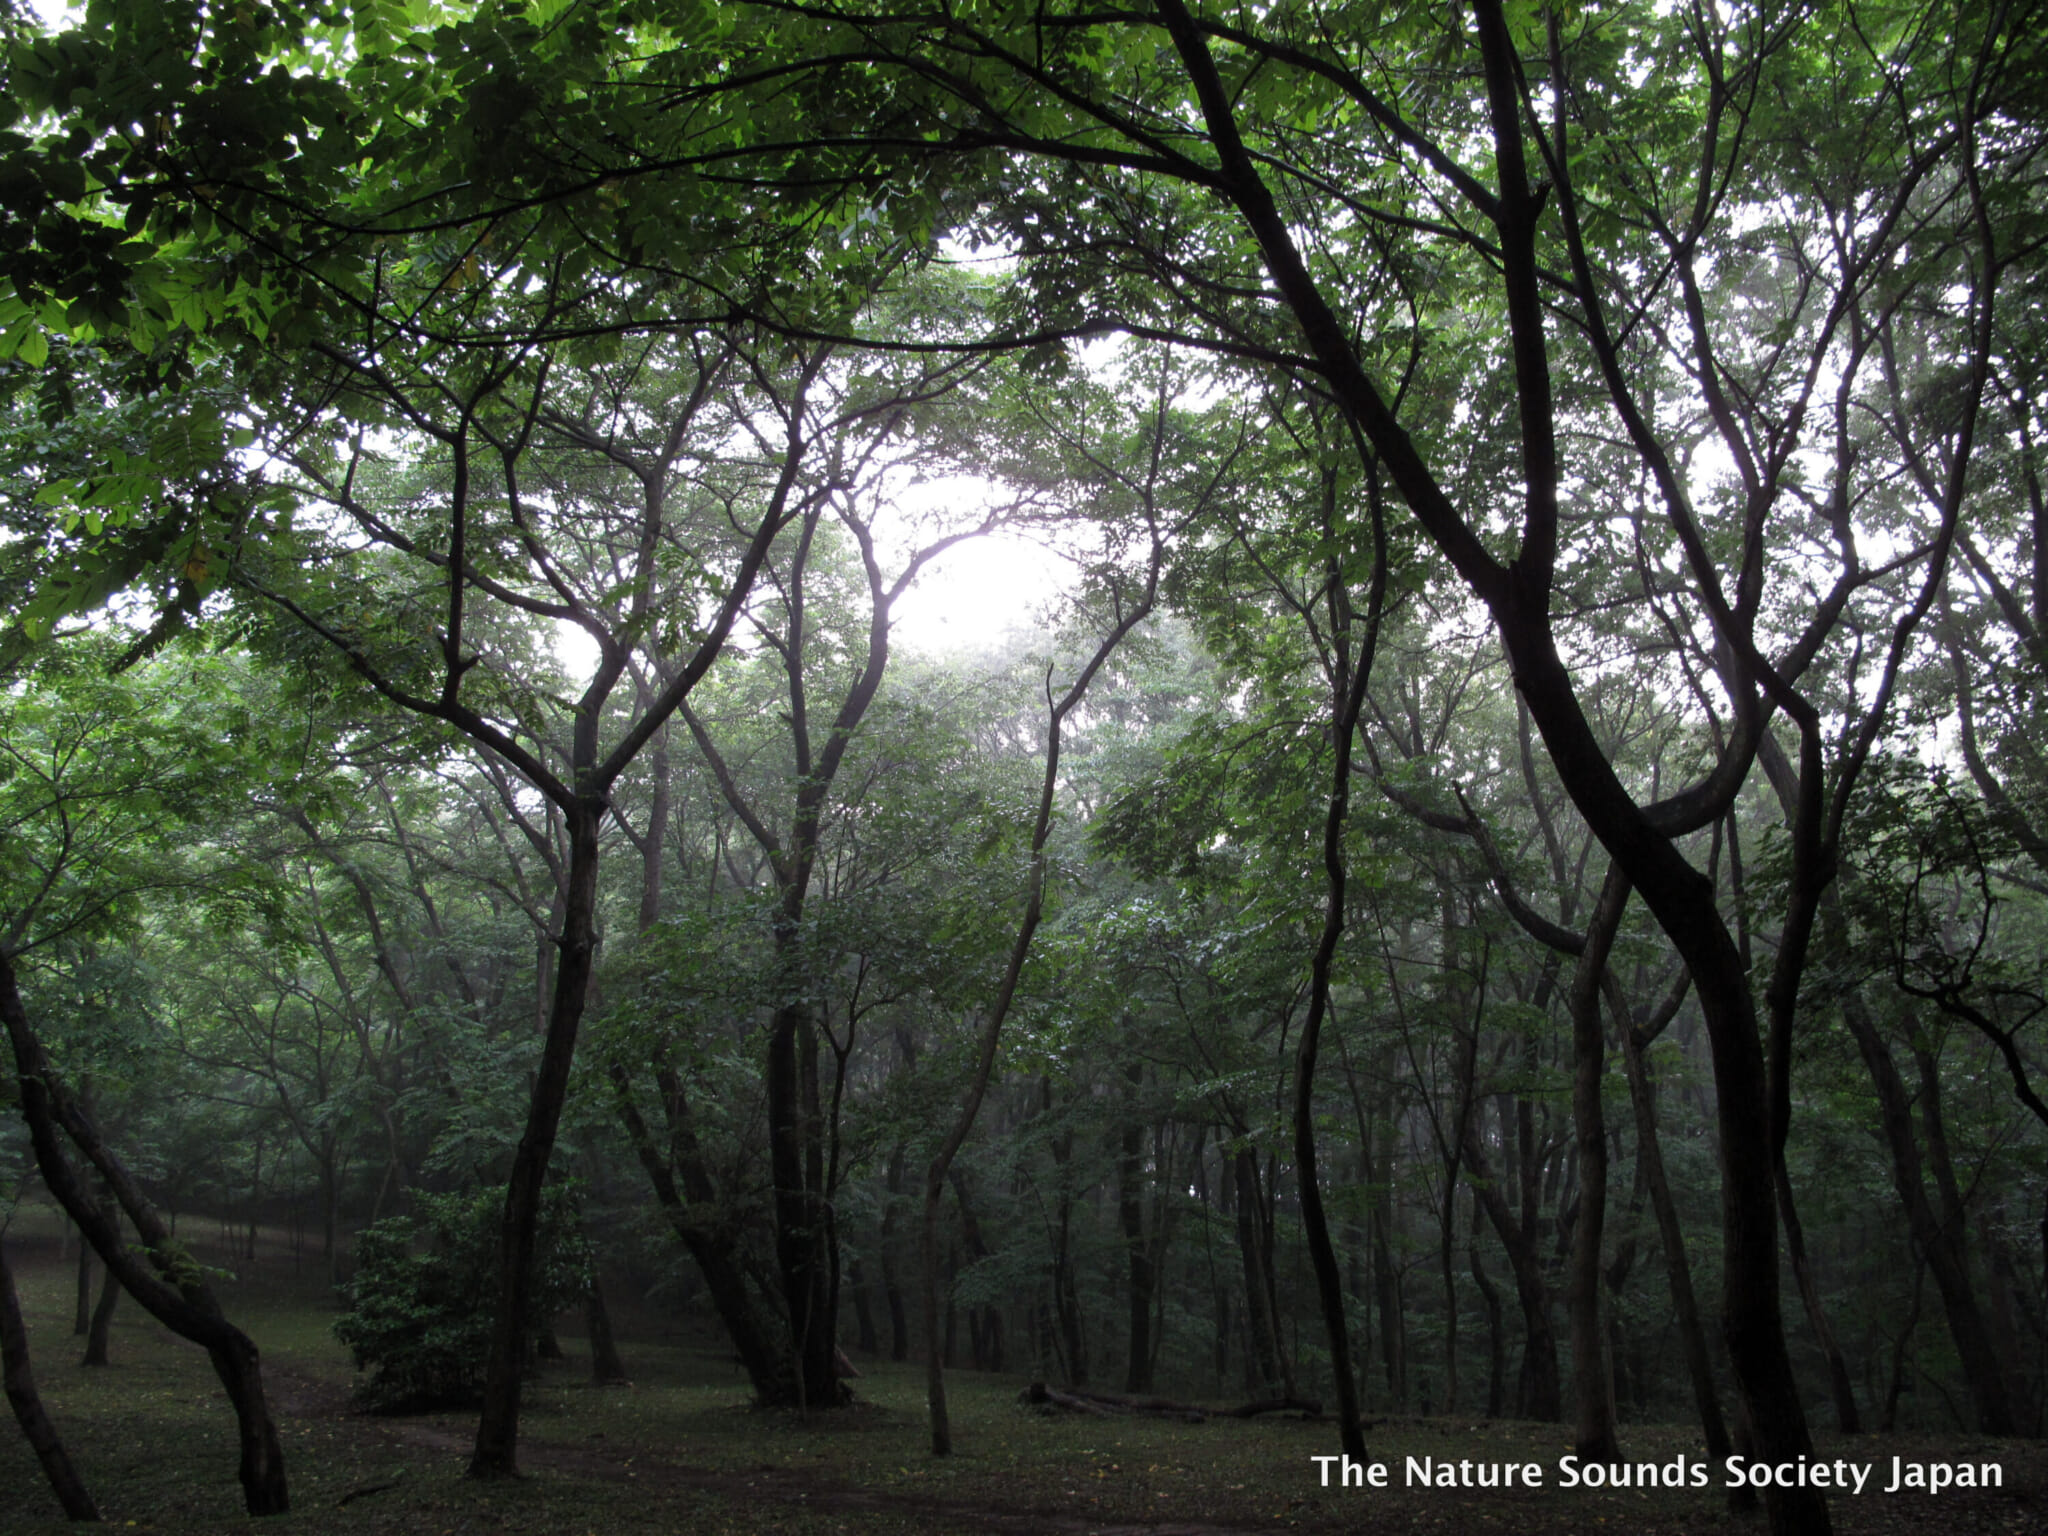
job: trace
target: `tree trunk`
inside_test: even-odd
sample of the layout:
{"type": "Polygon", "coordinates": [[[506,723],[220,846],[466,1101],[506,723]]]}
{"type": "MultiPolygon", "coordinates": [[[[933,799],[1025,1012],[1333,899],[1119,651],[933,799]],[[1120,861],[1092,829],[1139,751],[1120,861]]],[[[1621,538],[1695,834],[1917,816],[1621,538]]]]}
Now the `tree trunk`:
{"type": "Polygon", "coordinates": [[[1246,1297],[1246,1359],[1256,1367],[1256,1380],[1247,1383],[1250,1395],[1261,1396],[1282,1383],[1277,1334],[1269,1305],[1268,1268],[1258,1217],[1261,1201],[1255,1155],[1249,1146],[1240,1145],[1234,1156],[1236,1221],[1246,1297]]]}
{"type": "MultiPolygon", "coordinates": [[[[972,1128],[990,1078],[1000,1034],[1042,917],[1046,874],[1045,848],[1053,816],[1063,720],[1081,702],[1094,678],[1124,638],[1149,613],[1156,597],[1164,548],[1154,534],[1147,583],[1140,598],[1126,607],[1121,591],[1117,595],[1118,622],[1049,713],[1046,755],[1031,843],[1025,906],[1001,982],[979,1033],[975,1063],[964,1102],[925,1173],[922,1230],[922,1283],[927,1360],[927,1390],[933,1455],[951,1454],[951,1435],[936,1317],[938,1297],[936,1239],[937,1208],[951,1164],[972,1128]]],[[[1062,1251],[1066,1246],[1062,1208],[1062,1251]]]]}
{"type": "Polygon", "coordinates": [[[1601,1321],[1601,1260],[1604,1240],[1608,1166],[1607,1137],[1602,1101],[1605,1036],[1601,1015],[1603,973],[1628,902],[1629,884],[1617,865],[1610,864],[1600,895],[1589,919],[1584,950],[1578,960],[1568,997],[1572,1020],[1573,1072],[1572,1102],[1579,1178],[1578,1216],[1573,1226],[1567,1294],[1574,1373],[1575,1451],[1583,1462],[1614,1463],[1620,1461],[1606,1334],[1601,1321]]]}
{"type": "Polygon", "coordinates": [[[337,1238],[339,1191],[334,1149],[330,1141],[324,1148],[319,1165],[319,1197],[321,1216],[322,1254],[330,1286],[339,1284],[340,1276],[337,1238]]]}
{"type": "MultiPolygon", "coordinates": [[[[1387,575],[1387,549],[1376,462],[1369,458],[1364,464],[1373,556],[1367,612],[1355,659],[1351,652],[1353,614],[1336,553],[1332,552],[1329,588],[1331,640],[1335,663],[1332,679],[1332,772],[1323,829],[1322,852],[1326,886],[1322,932],[1311,962],[1307,1009],[1295,1053],[1292,1110],[1293,1145],[1304,1233],[1323,1315],[1344,1454],[1362,1461],[1366,1456],[1346,1315],[1342,1274],[1322,1200],[1314,1119],[1314,1085],[1322,1025],[1328,1013],[1335,955],[1345,926],[1348,871],[1342,836],[1348,815],[1355,733],[1373,668],[1387,575]]],[[[1326,518],[1334,535],[1334,470],[1324,476],[1326,518]]]]}
{"type": "Polygon", "coordinates": [[[847,1277],[851,1285],[855,1313],[857,1336],[856,1347],[866,1354],[873,1355],[879,1353],[879,1343],[870,1296],[870,1287],[867,1279],[863,1260],[857,1257],[849,1262],[847,1277]]]}
{"type": "Polygon", "coordinates": [[[1774,1159],[1773,1179],[1780,1217],[1785,1229],[1787,1253],[1807,1318],[1827,1366],[1831,1394],[1840,1432],[1849,1435],[1860,1434],[1860,1419],[1846,1358],[1826,1314],[1815,1265],[1807,1251],[1786,1165],[1782,1154],[1774,1159]]]}
{"type": "Polygon", "coordinates": [[[1898,1072],[1890,1050],[1856,990],[1850,988],[1840,998],[1842,1015],[1870,1073],[1878,1102],[1880,1123],[1890,1153],[1891,1173],[1921,1262],[1933,1273],[1982,1432],[2007,1436],[2017,1431],[2001,1362],[1987,1329],[1955,1231],[1936,1216],[1926,1192],[1921,1155],[1912,1125],[1911,1097],[1898,1072]]]}
{"type": "Polygon", "coordinates": [[[1518,1221],[1501,1192],[1474,1125],[1468,1132],[1466,1159],[1472,1170],[1473,1186],[1507,1254],[1524,1318],[1523,1413],[1545,1423],[1562,1419],[1561,1388],[1555,1337],[1550,1318],[1550,1295],[1534,1233],[1518,1221]]]}
{"type": "Polygon", "coordinates": [[[890,1324],[890,1359],[899,1363],[907,1360],[909,1348],[906,1299],[897,1268],[895,1243],[904,1149],[900,1142],[891,1152],[886,1175],[887,1200],[881,1225],[880,1244],[880,1263],[884,1293],[890,1324]]]}
{"type": "Polygon", "coordinates": [[[497,1479],[517,1476],[516,1449],[527,1338],[531,1330],[532,1271],[541,1199],[566,1094],[581,1017],[586,1004],[596,942],[594,923],[599,853],[599,824],[606,807],[600,799],[578,799],[564,817],[571,855],[562,903],[563,917],[550,1016],[529,1104],[526,1126],[514,1156],[501,1224],[495,1306],[482,1409],[468,1473],[472,1478],[497,1479]]]}
{"type": "Polygon", "coordinates": [[[626,1384],[631,1380],[617,1349],[603,1291],[597,1274],[593,1270],[586,1298],[586,1326],[591,1352],[592,1380],[595,1385],[626,1384]]]}
{"type": "MultiPolygon", "coordinates": [[[[1712,1050],[1723,1175],[1724,1326],[1734,1370],[1761,1457],[1790,1464],[1813,1450],[1785,1343],[1779,1300],[1769,1090],[1754,1000],[1711,882],[1690,864],[1673,841],[1675,819],[1655,820],[1632,797],[1590,723],[1558,649],[1551,623],[1558,514],[1555,409],[1545,339],[1536,233],[1547,191],[1531,185],[1523,150],[1519,66],[1500,0],[1477,0],[1473,12],[1483,61],[1496,160],[1504,184],[1495,217],[1519,409],[1521,464],[1529,538],[1511,564],[1496,559],[1473,524],[1462,516],[1360,361],[1352,331],[1318,285],[1272,192],[1236,130],[1232,97],[1184,0],[1161,0],[1156,13],[1194,79],[1203,117],[1220,156],[1217,180],[1258,243],[1265,265],[1329,388],[1386,467],[1416,521],[1491,614],[1517,683],[1561,783],[1593,834],[1627,875],[1693,975],[1712,1050]]],[[[1831,1529],[1824,1495],[1812,1488],[1772,1489],[1766,1496],[1774,1533],[1824,1536],[1831,1529]]]]}
{"type": "MultiPolygon", "coordinates": [[[[816,1102],[814,1021],[802,1003],[778,1006],[771,1016],[765,1077],[778,1268],[793,1354],[790,1373],[798,1388],[800,1408],[827,1407],[838,1403],[842,1389],[832,1365],[836,1346],[836,1320],[830,1313],[830,1268],[822,1193],[810,1167],[817,1129],[810,1109],[816,1102]]],[[[795,966],[797,940],[793,926],[777,939],[783,966],[795,966]]]]}
{"type": "Polygon", "coordinates": [[[290,1508],[280,1443],[265,1402],[256,1345],[226,1320],[210,1288],[176,1244],[161,1218],[87,1117],[65,1094],[43,1047],[30,1026],[10,958],[0,952],[0,1014],[15,1058],[21,1111],[28,1124],[44,1183],[97,1251],[103,1264],[149,1312],[174,1332],[204,1347],[237,1415],[240,1447],[239,1475],[250,1515],[282,1514],[290,1508]],[[118,1225],[109,1221],[63,1148],[59,1128],[86,1156],[126,1212],[157,1274],[152,1274],[123,1243],[118,1225]]]}
{"type": "Polygon", "coordinates": [[[1470,1270],[1487,1314],[1489,1350],[1488,1398],[1486,1416],[1490,1420],[1500,1419],[1505,1411],[1505,1375],[1506,1347],[1502,1304],[1498,1289],[1486,1274],[1481,1262],[1478,1244],[1481,1215],[1480,1205],[1475,1201],[1473,1228],[1468,1244],[1470,1270]]]}
{"type": "Polygon", "coordinates": [[[0,1380],[16,1418],[68,1519],[81,1522],[99,1522],[101,1513],[81,1480],[42,1404],[33,1377],[25,1327],[11,1270],[6,1261],[4,1247],[0,1247],[0,1380]]]}
{"type": "Polygon", "coordinates": [[[80,1365],[87,1367],[103,1367],[109,1365],[110,1329],[121,1291],[114,1275],[110,1269],[104,1276],[99,1300],[91,1316],[86,1349],[80,1365]]]}
{"type": "Polygon", "coordinates": [[[1713,1375],[1710,1353],[1693,1286],[1682,1230],[1661,1157],[1654,1084],[1635,1029],[1623,1027],[1623,1050],[1637,1135],[1637,1155],[1645,1165],[1650,1197],[1659,1229],[1673,1311],[1710,1462],[1720,1465],[1733,1450],[1713,1375]]]}
{"type": "Polygon", "coordinates": [[[85,1336],[90,1330],[92,1307],[92,1250],[90,1244],[80,1237],[76,1274],[73,1332],[74,1336],[85,1336]]]}
{"type": "Polygon", "coordinates": [[[668,1114],[674,1173],[656,1145],[635,1102],[630,1078],[622,1064],[615,1062],[609,1067],[617,1112],[663,1210],[703,1276],[714,1306],[761,1404],[785,1407],[797,1401],[795,1383],[789,1378],[787,1352],[778,1349],[764,1327],[748,1291],[737,1248],[738,1234],[716,1214],[715,1191],[703,1166],[679,1080],[666,1068],[656,1069],[668,1114]]]}
{"type": "Polygon", "coordinates": [[[1408,1401],[1405,1315],[1400,1272],[1393,1259],[1397,1212],[1393,1194],[1393,1115],[1389,1106],[1383,1104],[1376,1129],[1378,1155],[1370,1159],[1366,1171],[1371,1194],[1372,1260],[1375,1297],[1381,1321],[1380,1340],[1382,1359],[1390,1402],[1398,1409],[1405,1409],[1408,1401]]]}
{"type": "Polygon", "coordinates": [[[1151,1253],[1146,1238],[1141,1171],[1141,1159],[1145,1128],[1138,1122],[1135,1092],[1143,1071],[1143,1062],[1133,1060],[1124,1068],[1127,1082],[1117,1170],[1117,1206],[1119,1229],[1125,1248],[1128,1285],[1128,1346],[1125,1391],[1138,1394],[1151,1392],[1152,1322],[1154,1276],[1151,1253]]]}

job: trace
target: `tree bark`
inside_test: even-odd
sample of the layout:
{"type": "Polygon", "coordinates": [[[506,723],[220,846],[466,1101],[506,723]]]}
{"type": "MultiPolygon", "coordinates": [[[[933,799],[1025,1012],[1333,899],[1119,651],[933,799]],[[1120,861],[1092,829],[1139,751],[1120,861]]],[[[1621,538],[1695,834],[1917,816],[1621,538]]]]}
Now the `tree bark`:
{"type": "Polygon", "coordinates": [[[13,1277],[6,1260],[4,1247],[0,1247],[0,1380],[4,1380],[5,1395],[67,1518],[75,1522],[97,1522],[103,1517],[71,1461],[41,1401],[32,1373],[27,1334],[13,1277]]]}
{"type": "Polygon", "coordinates": [[[1136,1086],[1142,1077],[1142,1061],[1131,1061],[1125,1068],[1127,1083],[1117,1171],[1117,1209],[1120,1234],[1125,1245],[1128,1288],[1128,1344],[1125,1392],[1138,1394],[1151,1392],[1152,1335],[1151,1330],[1155,1280],[1154,1267],[1145,1229],[1141,1163],[1145,1127],[1136,1120],[1136,1086]]]}
{"type": "Polygon", "coordinates": [[[631,1079],[623,1066],[615,1061],[609,1069],[619,1117],[669,1221],[697,1265],[721,1320],[761,1404],[784,1406],[797,1401],[786,1351],[779,1349],[764,1327],[750,1295],[737,1252],[737,1234],[718,1216],[714,1191],[699,1154],[678,1079],[665,1069],[657,1070],[657,1080],[668,1106],[673,1173],[634,1102],[631,1079]],[[676,1182],[676,1171],[682,1175],[681,1189],[676,1182]]]}
{"type": "Polygon", "coordinates": [[[204,1347],[237,1415],[240,1446],[239,1476],[250,1515],[282,1514],[289,1509],[289,1497],[280,1444],[265,1401],[257,1347],[226,1319],[196,1265],[177,1247],[161,1217],[101,1137],[92,1121],[69,1099],[28,1019],[10,957],[0,952],[0,1013],[15,1059],[22,1114],[28,1123],[43,1181],[124,1288],[171,1331],[204,1347]],[[110,1188],[136,1230],[156,1274],[134,1257],[64,1150],[60,1129],[81,1151],[110,1188]]]}
{"type": "Polygon", "coordinates": [[[92,1288],[92,1250],[90,1244],[80,1236],[76,1275],[73,1334],[84,1337],[89,1332],[93,1305],[92,1288]]]}
{"type": "Polygon", "coordinates": [[[1561,1388],[1555,1335],[1550,1318],[1550,1295],[1534,1233],[1517,1220],[1499,1187],[1474,1125],[1468,1131],[1466,1159],[1472,1170],[1472,1184],[1508,1256],[1524,1318],[1525,1329],[1523,1379],[1525,1390],[1524,1412],[1532,1419],[1551,1423],[1562,1419],[1561,1388]]]}
{"type": "Polygon", "coordinates": [[[577,798],[563,816],[571,855],[563,895],[563,921],[549,1021],[529,1103],[526,1125],[514,1156],[501,1225],[496,1302],[482,1409],[468,1475],[482,1480],[517,1476],[516,1447],[533,1287],[532,1273],[541,1198],[567,1092],[570,1070],[594,961],[600,820],[607,808],[600,798],[577,798]]]}
{"type": "Polygon", "coordinates": [[[1575,1451],[1583,1462],[1614,1463],[1620,1461],[1606,1332],[1601,1323],[1601,1266],[1607,1198],[1607,1136],[1602,1099],[1605,1035],[1602,1019],[1602,978],[1627,905],[1630,886],[1618,866],[1611,864],[1589,920],[1584,948],[1579,957],[1569,992],[1573,1053],[1572,1100],[1579,1180],[1578,1213],[1573,1226],[1567,1297],[1574,1371],[1575,1451]]]}
{"type": "Polygon", "coordinates": [[[1840,994],[1841,1013],[1870,1074],[1878,1102],[1880,1122],[1890,1155],[1892,1182],[1900,1198],[1920,1261],[1933,1273],[1982,1432],[2007,1436],[2017,1432],[2002,1365],[1985,1323],[1954,1228],[1937,1217],[1927,1197],[1920,1150],[1912,1127],[1911,1096],[1899,1075],[1890,1050],[1856,988],[1840,994]]]}
{"type": "Polygon", "coordinates": [[[1249,1146],[1240,1145],[1234,1156],[1236,1221],[1246,1299],[1247,1360],[1256,1365],[1257,1379],[1250,1384],[1255,1391],[1282,1385],[1281,1353],[1270,1303],[1269,1265],[1259,1219],[1261,1200],[1255,1155],[1249,1146]]]}
{"type": "Polygon", "coordinates": [[[613,1385],[630,1383],[630,1377],[618,1352],[603,1291],[598,1276],[593,1272],[586,1298],[586,1326],[591,1352],[592,1379],[595,1385],[613,1385]]]}
{"type": "Polygon", "coordinates": [[[86,1349],[80,1364],[85,1367],[104,1367],[110,1363],[110,1332],[120,1293],[115,1275],[110,1270],[104,1275],[100,1296],[91,1316],[86,1349]]]}
{"type": "Polygon", "coordinates": [[[1621,1021],[1624,1058],[1636,1128],[1638,1158],[1644,1161],[1651,1202],[1658,1225],[1675,1320],[1710,1461],[1719,1465],[1734,1451],[1719,1401],[1707,1340],[1695,1294],[1682,1229],[1661,1156],[1654,1087],[1640,1038],[1624,1017],[1621,1021]]]}
{"type": "Polygon", "coordinates": [[[1064,720],[1084,699],[1090,684],[1124,638],[1149,614],[1156,599],[1165,549],[1155,524],[1146,583],[1138,599],[1126,607],[1121,590],[1115,594],[1117,622],[1057,703],[1050,699],[1050,667],[1045,681],[1049,708],[1046,756],[1030,847],[1025,906],[1000,984],[980,1031],[974,1063],[962,1108],[949,1128],[925,1174],[922,1229],[922,1289],[932,1453],[937,1456],[951,1455],[952,1443],[938,1328],[937,1213],[945,1181],[955,1156],[971,1130],[989,1082],[1001,1032],[1042,917],[1046,879],[1046,844],[1051,830],[1064,720]]]}

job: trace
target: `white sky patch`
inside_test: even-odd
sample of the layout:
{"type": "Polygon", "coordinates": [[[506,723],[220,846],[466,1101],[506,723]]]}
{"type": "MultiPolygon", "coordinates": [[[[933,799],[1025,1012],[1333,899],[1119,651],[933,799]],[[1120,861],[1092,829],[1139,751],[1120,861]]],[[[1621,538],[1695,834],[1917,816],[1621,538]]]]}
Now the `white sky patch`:
{"type": "Polygon", "coordinates": [[[1074,575],[1071,562],[1022,532],[1002,530],[950,548],[932,562],[896,606],[894,635],[904,647],[930,655],[987,647],[1014,629],[1037,627],[1041,613],[1061,595],[1074,575]]]}
{"type": "MultiPolygon", "coordinates": [[[[893,609],[892,640],[897,647],[929,656],[991,652],[1010,633],[1047,629],[1049,612],[1078,579],[1076,555],[1060,550],[1057,529],[1003,528],[953,545],[930,561],[893,609]]],[[[931,539],[935,522],[944,523],[962,507],[999,500],[1003,490],[990,482],[968,482],[955,478],[918,487],[905,501],[926,503],[936,491],[954,506],[919,505],[877,520],[876,537],[888,571],[901,570],[903,547],[931,539]]],[[[599,657],[598,645],[582,628],[562,621],[555,626],[552,649],[571,679],[580,685],[593,676],[599,657]]]]}

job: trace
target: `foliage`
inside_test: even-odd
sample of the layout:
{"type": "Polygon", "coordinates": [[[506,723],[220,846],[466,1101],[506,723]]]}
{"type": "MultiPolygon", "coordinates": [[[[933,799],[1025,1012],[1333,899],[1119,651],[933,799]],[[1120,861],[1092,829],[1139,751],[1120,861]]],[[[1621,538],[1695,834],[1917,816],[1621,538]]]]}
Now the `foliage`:
{"type": "MultiPolygon", "coordinates": [[[[350,1348],[357,1370],[374,1373],[356,1389],[359,1402],[379,1412],[407,1413],[470,1405],[477,1399],[484,1377],[504,1198],[501,1191],[485,1190],[470,1194],[414,1194],[415,1213],[374,1223],[357,1234],[356,1271],[342,1291],[349,1311],[333,1325],[335,1336],[350,1348]]],[[[580,1299],[590,1284],[589,1250],[579,1228],[574,1188],[555,1183],[544,1198],[536,1258],[535,1319],[544,1320],[580,1299]]]]}

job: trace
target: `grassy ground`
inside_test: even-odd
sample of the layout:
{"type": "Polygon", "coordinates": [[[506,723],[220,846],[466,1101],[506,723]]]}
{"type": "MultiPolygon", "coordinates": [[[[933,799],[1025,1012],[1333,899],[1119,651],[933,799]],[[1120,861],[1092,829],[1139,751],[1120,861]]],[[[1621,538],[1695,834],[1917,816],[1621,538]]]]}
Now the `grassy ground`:
{"type": "MultiPolygon", "coordinates": [[[[860,1383],[862,1406],[811,1418],[750,1411],[738,1369],[706,1350],[628,1339],[632,1387],[591,1388],[576,1340],[529,1393],[518,1483],[480,1486],[462,1478],[473,1420],[464,1414],[381,1420],[350,1411],[351,1372],[317,1283],[273,1258],[266,1274],[222,1285],[231,1315],[259,1341],[287,1455],[294,1511],[264,1527],[278,1536],[420,1533],[424,1536],[633,1536],[676,1533],[1081,1533],[1218,1536],[1252,1532],[1665,1533],[1761,1530],[1757,1517],[1728,1514],[1721,1492],[1560,1490],[1555,1462],[1571,1448],[1560,1427],[1437,1419],[1382,1422],[1369,1436],[1373,1457],[1390,1467],[1387,1489],[1322,1488],[1310,1457],[1338,1450],[1332,1425],[1291,1420],[1180,1422],[1040,1417],[1015,1401],[1022,1379],[952,1375],[957,1456],[936,1462],[925,1451],[921,1375],[913,1368],[875,1365],[860,1383]],[[1406,1457],[1542,1463],[1547,1487],[1538,1492],[1402,1487],[1406,1457]]],[[[84,1371],[71,1330],[71,1271],[33,1222],[9,1235],[43,1395],[82,1473],[114,1525],[180,1536],[244,1525],[234,1474],[233,1419],[203,1356],[124,1302],[114,1331],[111,1368],[84,1371]]],[[[1834,1501],[1841,1532],[2048,1532],[2048,1458],[2039,1446],[1952,1438],[1823,1442],[1821,1455],[1877,1463],[1869,1494],[1834,1501]],[[1880,1495],[1892,1459],[2002,1463],[2006,1485],[2000,1492],[1880,1495]]],[[[28,1535],[64,1528],[26,1444],[0,1425],[0,1530],[28,1535]]],[[[1623,1448],[1634,1459],[1700,1455],[1684,1431],[1630,1427],[1623,1448]]]]}

